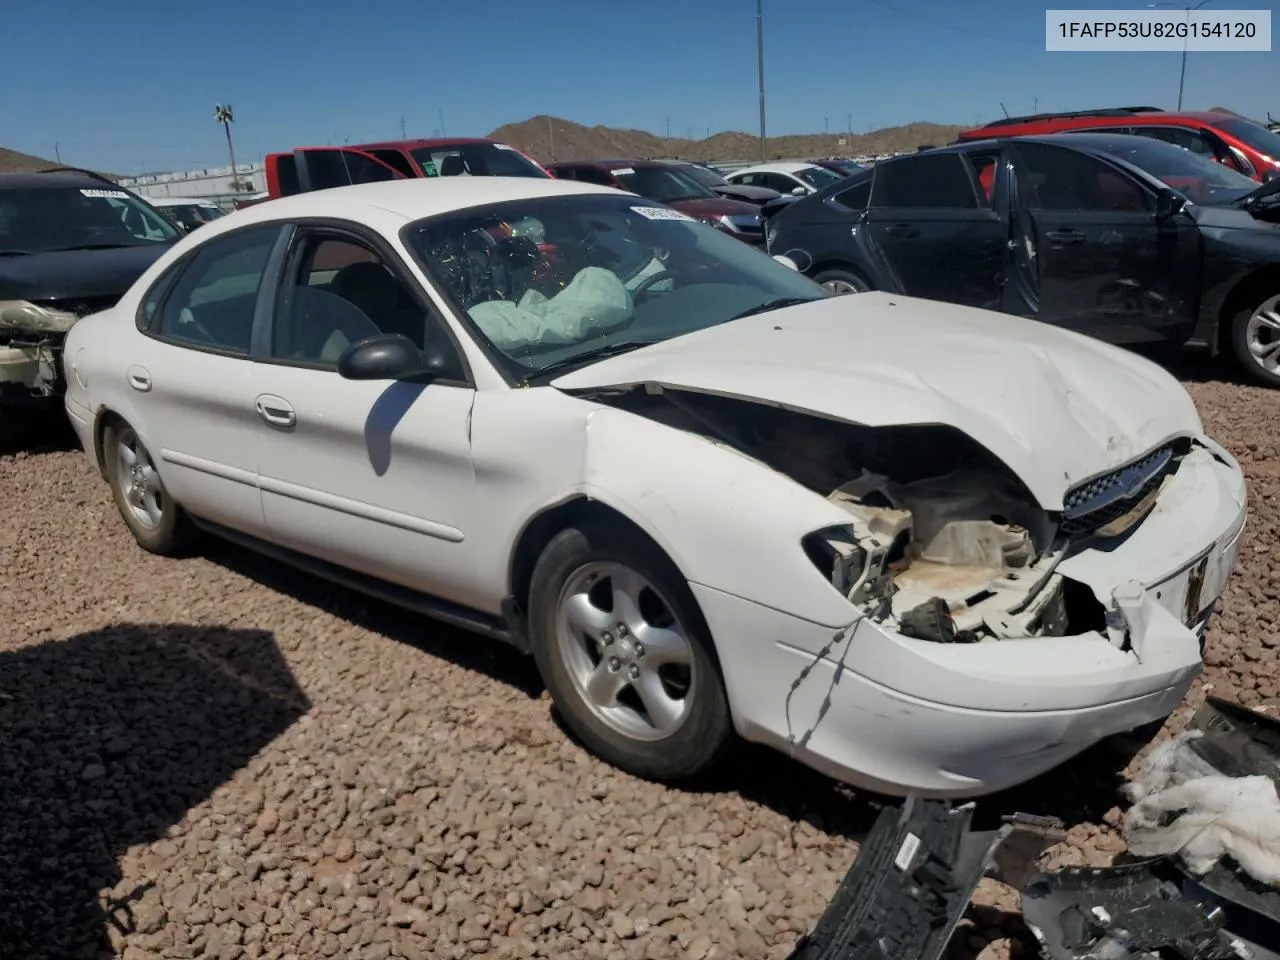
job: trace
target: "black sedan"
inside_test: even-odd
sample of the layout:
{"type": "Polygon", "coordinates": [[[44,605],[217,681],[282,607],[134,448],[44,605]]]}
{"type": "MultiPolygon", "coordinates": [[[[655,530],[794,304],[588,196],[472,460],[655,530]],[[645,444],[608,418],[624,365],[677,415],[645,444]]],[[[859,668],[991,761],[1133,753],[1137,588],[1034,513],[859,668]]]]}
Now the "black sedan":
{"type": "Polygon", "coordinates": [[[1053,323],[1117,344],[1172,343],[1230,352],[1259,381],[1280,388],[1280,181],[1261,186],[1213,161],[1167,142],[1126,135],[1072,133],[969,142],[893,159],[787,206],[769,219],[765,237],[771,254],[789,256],[810,276],[837,294],[877,289],[991,309],[1053,323]]]}

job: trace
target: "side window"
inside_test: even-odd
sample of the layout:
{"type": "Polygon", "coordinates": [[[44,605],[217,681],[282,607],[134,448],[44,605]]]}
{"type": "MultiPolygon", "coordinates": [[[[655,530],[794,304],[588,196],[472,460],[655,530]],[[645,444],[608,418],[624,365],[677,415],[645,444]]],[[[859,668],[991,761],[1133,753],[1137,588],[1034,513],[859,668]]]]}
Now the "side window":
{"type": "Polygon", "coordinates": [[[441,379],[464,380],[461,361],[451,341],[435,319],[423,309],[391,267],[371,247],[347,235],[316,233],[304,238],[282,290],[273,325],[271,356],[278,359],[331,366],[349,343],[380,334],[404,334],[421,349],[431,346],[449,359],[441,379]]]}
{"type": "Polygon", "coordinates": [[[378,160],[405,176],[411,178],[418,176],[406,154],[399,150],[391,149],[378,149],[367,151],[378,160]]]}
{"type": "Polygon", "coordinates": [[[775,190],[785,195],[790,194],[798,187],[803,185],[797,180],[780,173],[769,173],[762,176],[762,185],[767,188],[775,190]]]}
{"type": "Polygon", "coordinates": [[[615,182],[612,175],[593,167],[585,166],[575,168],[576,175],[575,179],[584,182],[597,185],[608,186],[614,186],[615,182]]]}
{"type": "Polygon", "coordinates": [[[163,303],[158,334],[166,339],[189,345],[244,355],[249,353],[257,293],[272,249],[282,229],[277,224],[227,235],[206,243],[190,258],[163,303]]]}
{"type": "Polygon", "coordinates": [[[395,179],[393,170],[356,150],[330,150],[308,150],[303,155],[313,189],[322,189],[348,185],[384,181],[395,179]]]}
{"type": "Polygon", "coordinates": [[[957,153],[923,154],[876,164],[870,204],[874,207],[952,209],[976,209],[979,205],[962,156],[957,153]]]}
{"type": "Polygon", "coordinates": [[[1027,205],[1033,209],[1076,212],[1140,212],[1149,210],[1151,201],[1145,191],[1136,183],[1096,158],[1071,150],[1043,144],[1025,142],[1018,145],[1030,194],[1027,205]]]}
{"type": "Polygon", "coordinates": [[[1133,133],[1147,137],[1164,141],[1182,147],[1200,155],[1215,159],[1216,155],[1213,146],[1199,131],[1181,127],[1164,126],[1133,127],[1133,133]]]}
{"type": "Polygon", "coordinates": [[[867,177],[855,185],[836,194],[831,198],[837,205],[854,212],[863,212],[868,205],[870,199],[872,179],[867,177]]]}
{"type": "Polygon", "coordinates": [[[739,184],[749,186],[761,186],[761,174],[757,173],[751,173],[739,176],[733,181],[739,184]]]}
{"type": "Polygon", "coordinates": [[[556,178],[564,180],[578,180],[576,169],[571,166],[557,166],[552,168],[553,173],[556,178]]]}

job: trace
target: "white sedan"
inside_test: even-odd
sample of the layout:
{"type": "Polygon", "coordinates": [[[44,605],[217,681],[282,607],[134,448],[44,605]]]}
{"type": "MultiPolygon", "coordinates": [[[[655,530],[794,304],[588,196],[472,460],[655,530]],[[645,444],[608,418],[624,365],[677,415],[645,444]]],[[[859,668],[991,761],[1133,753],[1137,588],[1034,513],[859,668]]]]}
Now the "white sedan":
{"type": "Polygon", "coordinates": [[[785,161],[757,165],[733,171],[724,178],[731,184],[750,186],[763,186],[776,191],[785,196],[806,196],[842,179],[840,175],[819,165],[806,162],[785,161]]]}
{"type": "Polygon", "coordinates": [[[66,340],[67,412],[139,545],[168,554],[194,529],[218,534],[297,566],[512,643],[532,654],[567,724],[598,755],[642,778],[681,779],[719,760],[736,732],[862,788],[947,797],[977,796],[1035,777],[1102,739],[1167,717],[1200,671],[1203,629],[1235,563],[1247,507],[1240,467],[1204,430],[1188,394],[1161,368],[1119,349],[1033,321],[882,293],[835,298],[782,262],[673,210],[613,189],[560,180],[460,178],[376,183],[309,193],[240,210],[181,239],[113,309],[81,319],[66,340]]]}

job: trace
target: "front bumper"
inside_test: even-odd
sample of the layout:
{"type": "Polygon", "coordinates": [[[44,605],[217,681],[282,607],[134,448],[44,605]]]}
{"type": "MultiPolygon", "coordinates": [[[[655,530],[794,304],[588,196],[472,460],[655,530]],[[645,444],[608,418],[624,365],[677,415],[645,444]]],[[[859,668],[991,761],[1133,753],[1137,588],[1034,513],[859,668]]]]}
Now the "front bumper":
{"type": "Polygon", "coordinates": [[[1007,788],[1042,774],[1103,739],[1166,718],[1179,704],[1202,666],[1202,644],[1207,612],[1222,593],[1238,555],[1246,512],[1243,474],[1229,455],[1214,445],[1196,448],[1183,461],[1152,513],[1120,543],[1108,550],[1084,549],[1061,563],[1062,574],[1091,588],[1108,612],[1111,629],[1072,636],[946,645],[904,637],[865,619],[840,632],[699,584],[692,585],[718,646],[736,726],[742,737],[789,751],[800,761],[855,786],[888,794],[959,798],[979,796],[1007,788]]]}

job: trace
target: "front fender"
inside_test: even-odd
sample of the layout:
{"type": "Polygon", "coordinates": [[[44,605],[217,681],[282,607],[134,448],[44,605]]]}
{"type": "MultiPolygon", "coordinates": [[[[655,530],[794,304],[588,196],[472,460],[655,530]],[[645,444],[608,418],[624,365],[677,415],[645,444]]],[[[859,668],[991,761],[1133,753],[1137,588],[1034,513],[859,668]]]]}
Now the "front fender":
{"type": "Polygon", "coordinates": [[[850,523],[849,514],[778,472],[730,448],[619,410],[598,407],[587,418],[582,490],[625,515],[655,539],[689,581],[741,597],[825,626],[840,628],[851,622],[857,612],[826,580],[808,559],[800,543],[804,536],[825,526],[850,523]]]}

